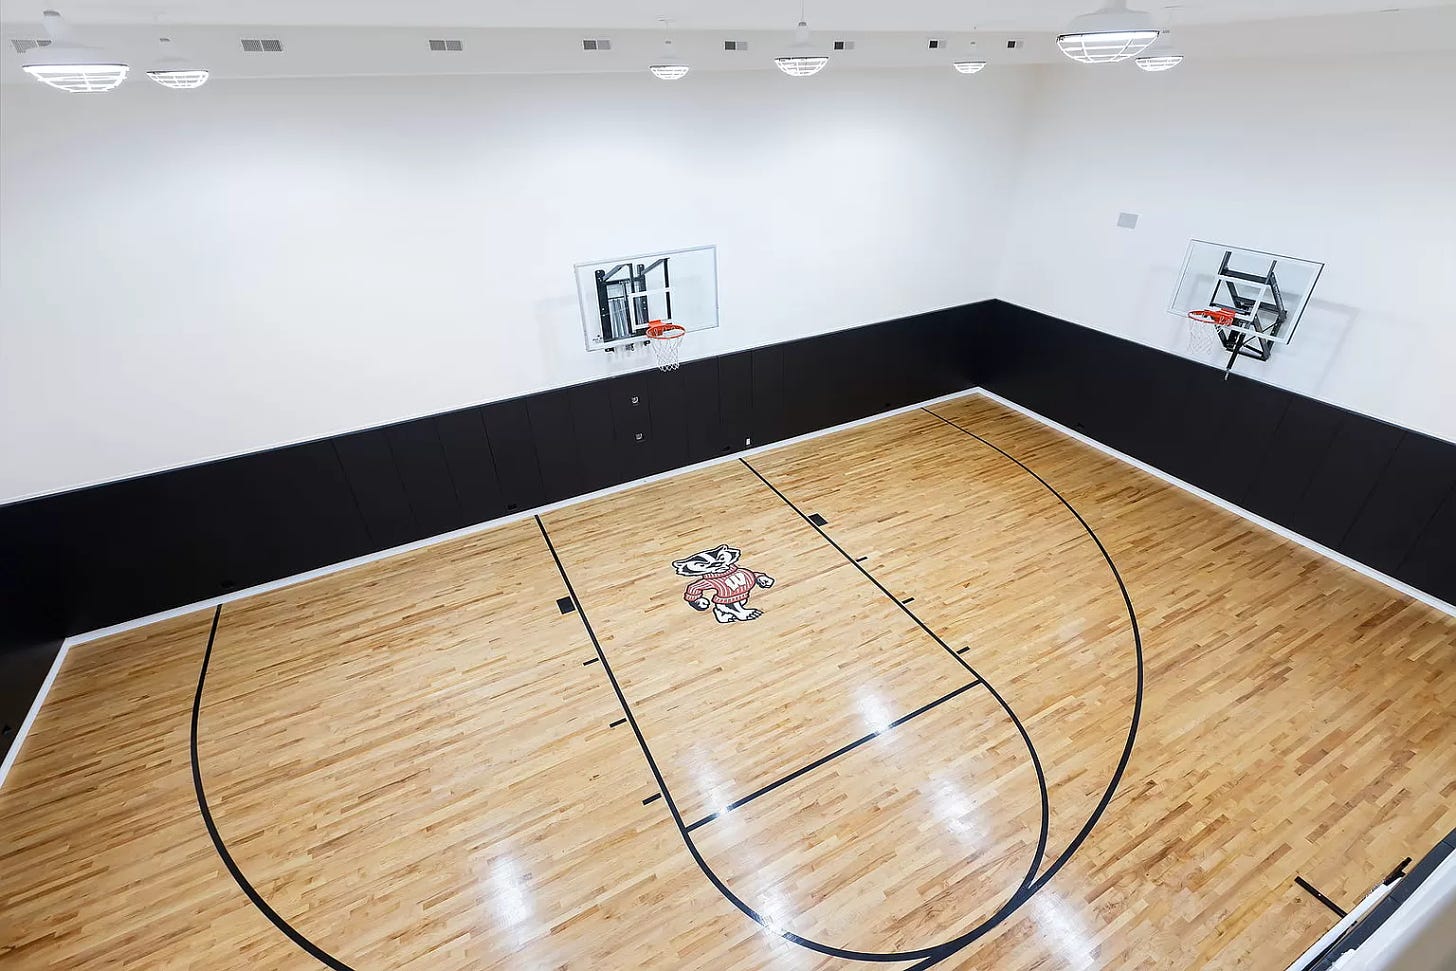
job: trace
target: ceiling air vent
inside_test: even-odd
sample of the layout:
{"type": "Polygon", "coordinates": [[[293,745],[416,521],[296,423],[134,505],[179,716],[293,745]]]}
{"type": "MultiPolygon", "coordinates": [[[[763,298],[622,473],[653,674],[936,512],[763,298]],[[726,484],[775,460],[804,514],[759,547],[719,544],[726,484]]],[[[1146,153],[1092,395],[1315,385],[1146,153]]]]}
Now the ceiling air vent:
{"type": "Polygon", "coordinates": [[[937,50],[944,47],[944,43],[941,39],[932,39],[927,40],[928,49],[933,50],[937,50]]]}
{"type": "Polygon", "coordinates": [[[275,39],[242,39],[241,44],[244,52],[282,52],[283,48],[281,40],[275,39]]]}
{"type": "Polygon", "coordinates": [[[611,41],[608,39],[586,39],[582,41],[582,49],[585,51],[607,51],[611,49],[611,41]]]}
{"type": "Polygon", "coordinates": [[[49,46],[52,42],[48,39],[11,39],[16,53],[24,53],[30,50],[49,46]]]}
{"type": "Polygon", "coordinates": [[[845,51],[854,50],[856,42],[852,40],[846,41],[842,40],[834,41],[833,49],[837,51],[845,51]]]}
{"type": "Polygon", "coordinates": [[[748,51],[748,42],[737,40],[724,40],[724,51],[748,51]]]}
{"type": "Polygon", "coordinates": [[[1006,44],[1007,49],[1017,49],[1023,46],[1023,42],[1020,40],[1008,40],[1006,44]]]}
{"type": "Polygon", "coordinates": [[[443,39],[437,40],[433,39],[429,41],[429,50],[437,52],[459,52],[463,51],[463,41],[455,39],[443,39]]]}

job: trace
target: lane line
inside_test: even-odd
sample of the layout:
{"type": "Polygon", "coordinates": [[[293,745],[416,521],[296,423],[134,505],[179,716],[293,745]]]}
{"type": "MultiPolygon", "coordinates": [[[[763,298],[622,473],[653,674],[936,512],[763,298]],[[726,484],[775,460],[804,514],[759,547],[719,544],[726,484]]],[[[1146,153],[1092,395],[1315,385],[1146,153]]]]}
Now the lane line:
{"type": "Polygon", "coordinates": [[[730,803],[721,810],[704,817],[689,825],[686,830],[690,832],[741,807],[754,800],[844,755],[858,747],[881,736],[941,704],[954,698],[979,684],[979,680],[972,681],[913,711],[890,722],[884,730],[870,733],[764,786],[750,794],[730,803]]]}

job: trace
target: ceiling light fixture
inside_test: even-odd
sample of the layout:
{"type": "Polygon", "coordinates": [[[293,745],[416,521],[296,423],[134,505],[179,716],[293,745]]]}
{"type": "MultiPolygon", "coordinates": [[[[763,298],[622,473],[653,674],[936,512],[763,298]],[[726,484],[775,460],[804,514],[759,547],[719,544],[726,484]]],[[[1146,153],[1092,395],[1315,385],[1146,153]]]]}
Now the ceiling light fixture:
{"type": "Polygon", "coordinates": [[[1185,57],[1171,39],[1171,29],[1165,29],[1156,42],[1137,56],[1135,63],[1141,69],[1148,72],[1160,72],[1168,70],[1180,64],[1185,57]]]}
{"type": "Polygon", "coordinates": [[[69,29],[56,10],[46,10],[43,14],[43,25],[52,43],[35,49],[22,65],[23,70],[39,81],[60,90],[79,93],[107,91],[116,87],[124,81],[128,72],[128,64],[114,61],[99,50],[81,45],[72,40],[69,29]]]}
{"type": "Polygon", "coordinates": [[[973,74],[977,73],[986,67],[987,62],[983,61],[956,61],[953,66],[959,73],[966,74],[973,74]]]}
{"type": "Polygon", "coordinates": [[[826,66],[829,60],[828,56],[810,52],[810,33],[804,13],[804,6],[801,1],[801,18],[796,28],[793,49],[794,53],[774,58],[774,63],[785,74],[792,77],[807,77],[816,74],[826,66]]]}
{"type": "Polygon", "coordinates": [[[1081,63],[1107,63],[1125,60],[1142,52],[1158,38],[1159,32],[1145,13],[1128,9],[1126,0],[1109,0],[1106,6],[1097,11],[1077,17],[1057,39],[1058,46],[1065,55],[1081,63]]]}
{"type": "Polygon", "coordinates": [[[210,76],[210,72],[200,68],[171,53],[173,49],[171,38],[163,37],[158,39],[163,56],[156,64],[155,68],[147,71],[148,77],[161,86],[173,89],[196,89],[206,83],[210,76]]]}
{"type": "Polygon", "coordinates": [[[670,27],[670,21],[666,19],[660,19],[665,35],[663,47],[664,51],[664,56],[662,61],[649,67],[649,71],[656,77],[663,80],[676,80],[685,76],[690,70],[689,66],[683,63],[676,57],[672,39],[667,33],[670,27]]]}

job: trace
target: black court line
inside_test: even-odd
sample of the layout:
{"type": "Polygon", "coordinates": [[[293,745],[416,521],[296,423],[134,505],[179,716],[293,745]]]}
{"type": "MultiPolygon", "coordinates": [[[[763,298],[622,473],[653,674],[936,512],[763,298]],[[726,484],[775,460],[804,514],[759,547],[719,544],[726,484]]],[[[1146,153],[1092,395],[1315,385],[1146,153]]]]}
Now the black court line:
{"type": "Polygon", "coordinates": [[[1035,883],[1033,889],[1038,889],[1054,876],[1086,839],[1105,811],[1118,787],[1131,757],[1139,725],[1145,684],[1143,648],[1140,631],[1131,597],[1116,565],[1105,546],[1087,521],[1064,496],[1022,461],[984,438],[927,408],[922,408],[926,413],[995,451],[1033,477],[1057,499],[1075,517],[1098,548],[1119,587],[1128,615],[1134,640],[1136,667],[1136,688],[1133,712],[1126,742],[1111,780],[1093,813],[1065,850],[1035,883]]]}
{"type": "Polygon", "coordinates": [[[642,800],[642,804],[645,806],[661,798],[661,794],[660,792],[642,800]]]}
{"type": "Polygon", "coordinates": [[[198,748],[198,730],[204,685],[221,613],[221,604],[215,610],[200,673],[191,716],[190,752],[193,781],[196,797],[205,828],[221,861],[252,904],[279,930],[308,954],[335,971],[354,971],[347,964],[325,951],[292,926],[267,903],[245,877],[229,852],[215,824],[207,801],[201,776],[198,748]]]}
{"type": "MultiPolygon", "coordinates": [[[[1048,808],[1039,759],[1019,721],[992,687],[971,670],[972,677],[984,685],[1009,714],[1019,729],[1031,755],[1042,789],[1042,815],[1040,840],[1029,871],[1012,897],[995,913],[980,925],[958,938],[940,945],[904,952],[866,952],[840,948],[797,935],[766,919],[735,894],[710,867],[696,846],[646,741],[590,622],[586,608],[578,596],[541,518],[537,515],[536,522],[548,549],[578,609],[577,613],[594,647],[673,820],[694,862],[723,897],[766,930],[802,947],[835,957],[872,962],[905,962],[927,958],[938,961],[993,929],[1029,895],[1028,887],[1043,856],[1048,824],[1048,808]]],[[[939,638],[921,624],[922,628],[939,642],[939,638]]]]}
{"type": "Polygon", "coordinates": [[[587,661],[583,662],[583,666],[588,666],[597,662],[598,664],[599,658],[594,658],[587,661]]]}
{"type": "Polygon", "coordinates": [[[609,724],[609,728],[613,728],[625,723],[626,719],[622,718],[614,721],[609,724]]]}
{"type": "Polygon", "coordinates": [[[968,645],[957,650],[956,653],[960,655],[964,655],[966,653],[971,649],[968,645]]]}
{"type": "Polygon", "coordinates": [[[1022,738],[1032,761],[1040,792],[1041,823],[1037,846],[1030,869],[1018,889],[1007,902],[984,922],[963,935],[928,951],[929,966],[960,950],[998,926],[1041,886],[1033,881],[1044,857],[1048,835],[1050,814],[1048,793],[1043,768],[1031,738],[1019,717],[990,682],[976,672],[961,654],[951,649],[947,643],[861,564],[800,509],[782,492],[745,460],[740,458],[741,463],[803,520],[816,530],[824,541],[834,548],[948,654],[986,688],[1012,721],[1022,738]]]}
{"type": "Polygon", "coordinates": [[[721,810],[704,817],[689,825],[686,830],[690,832],[814,770],[881,736],[926,712],[978,685],[980,680],[974,680],[941,697],[889,723],[884,730],[870,733],[766,785],[744,797],[730,803],[721,810]]]}
{"type": "Polygon", "coordinates": [[[1295,883],[1332,911],[1342,918],[1347,917],[1347,912],[1307,881],[1300,876],[1295,876],[1295,883]]]}

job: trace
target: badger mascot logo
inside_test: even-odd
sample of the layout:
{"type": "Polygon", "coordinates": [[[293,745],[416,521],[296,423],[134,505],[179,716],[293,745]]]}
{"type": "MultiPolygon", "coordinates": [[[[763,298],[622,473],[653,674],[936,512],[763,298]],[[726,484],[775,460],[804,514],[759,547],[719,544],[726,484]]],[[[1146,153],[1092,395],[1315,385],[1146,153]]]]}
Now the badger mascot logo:
{"type": "Polygon", "coordinates": [[[706,611],[711,607],[717,622],[726,624],[738,621],[749,621],[760,617],[762,612],[748,607],[748,600],[755,587],[767,589],[774,585],[774,579],[768,575],[752,571],[737,565],[742,552],[725,544],[673,562],[672,566],[677,574],[692,580],[685,589],[684,598],[695,610],[706,611]]]}

